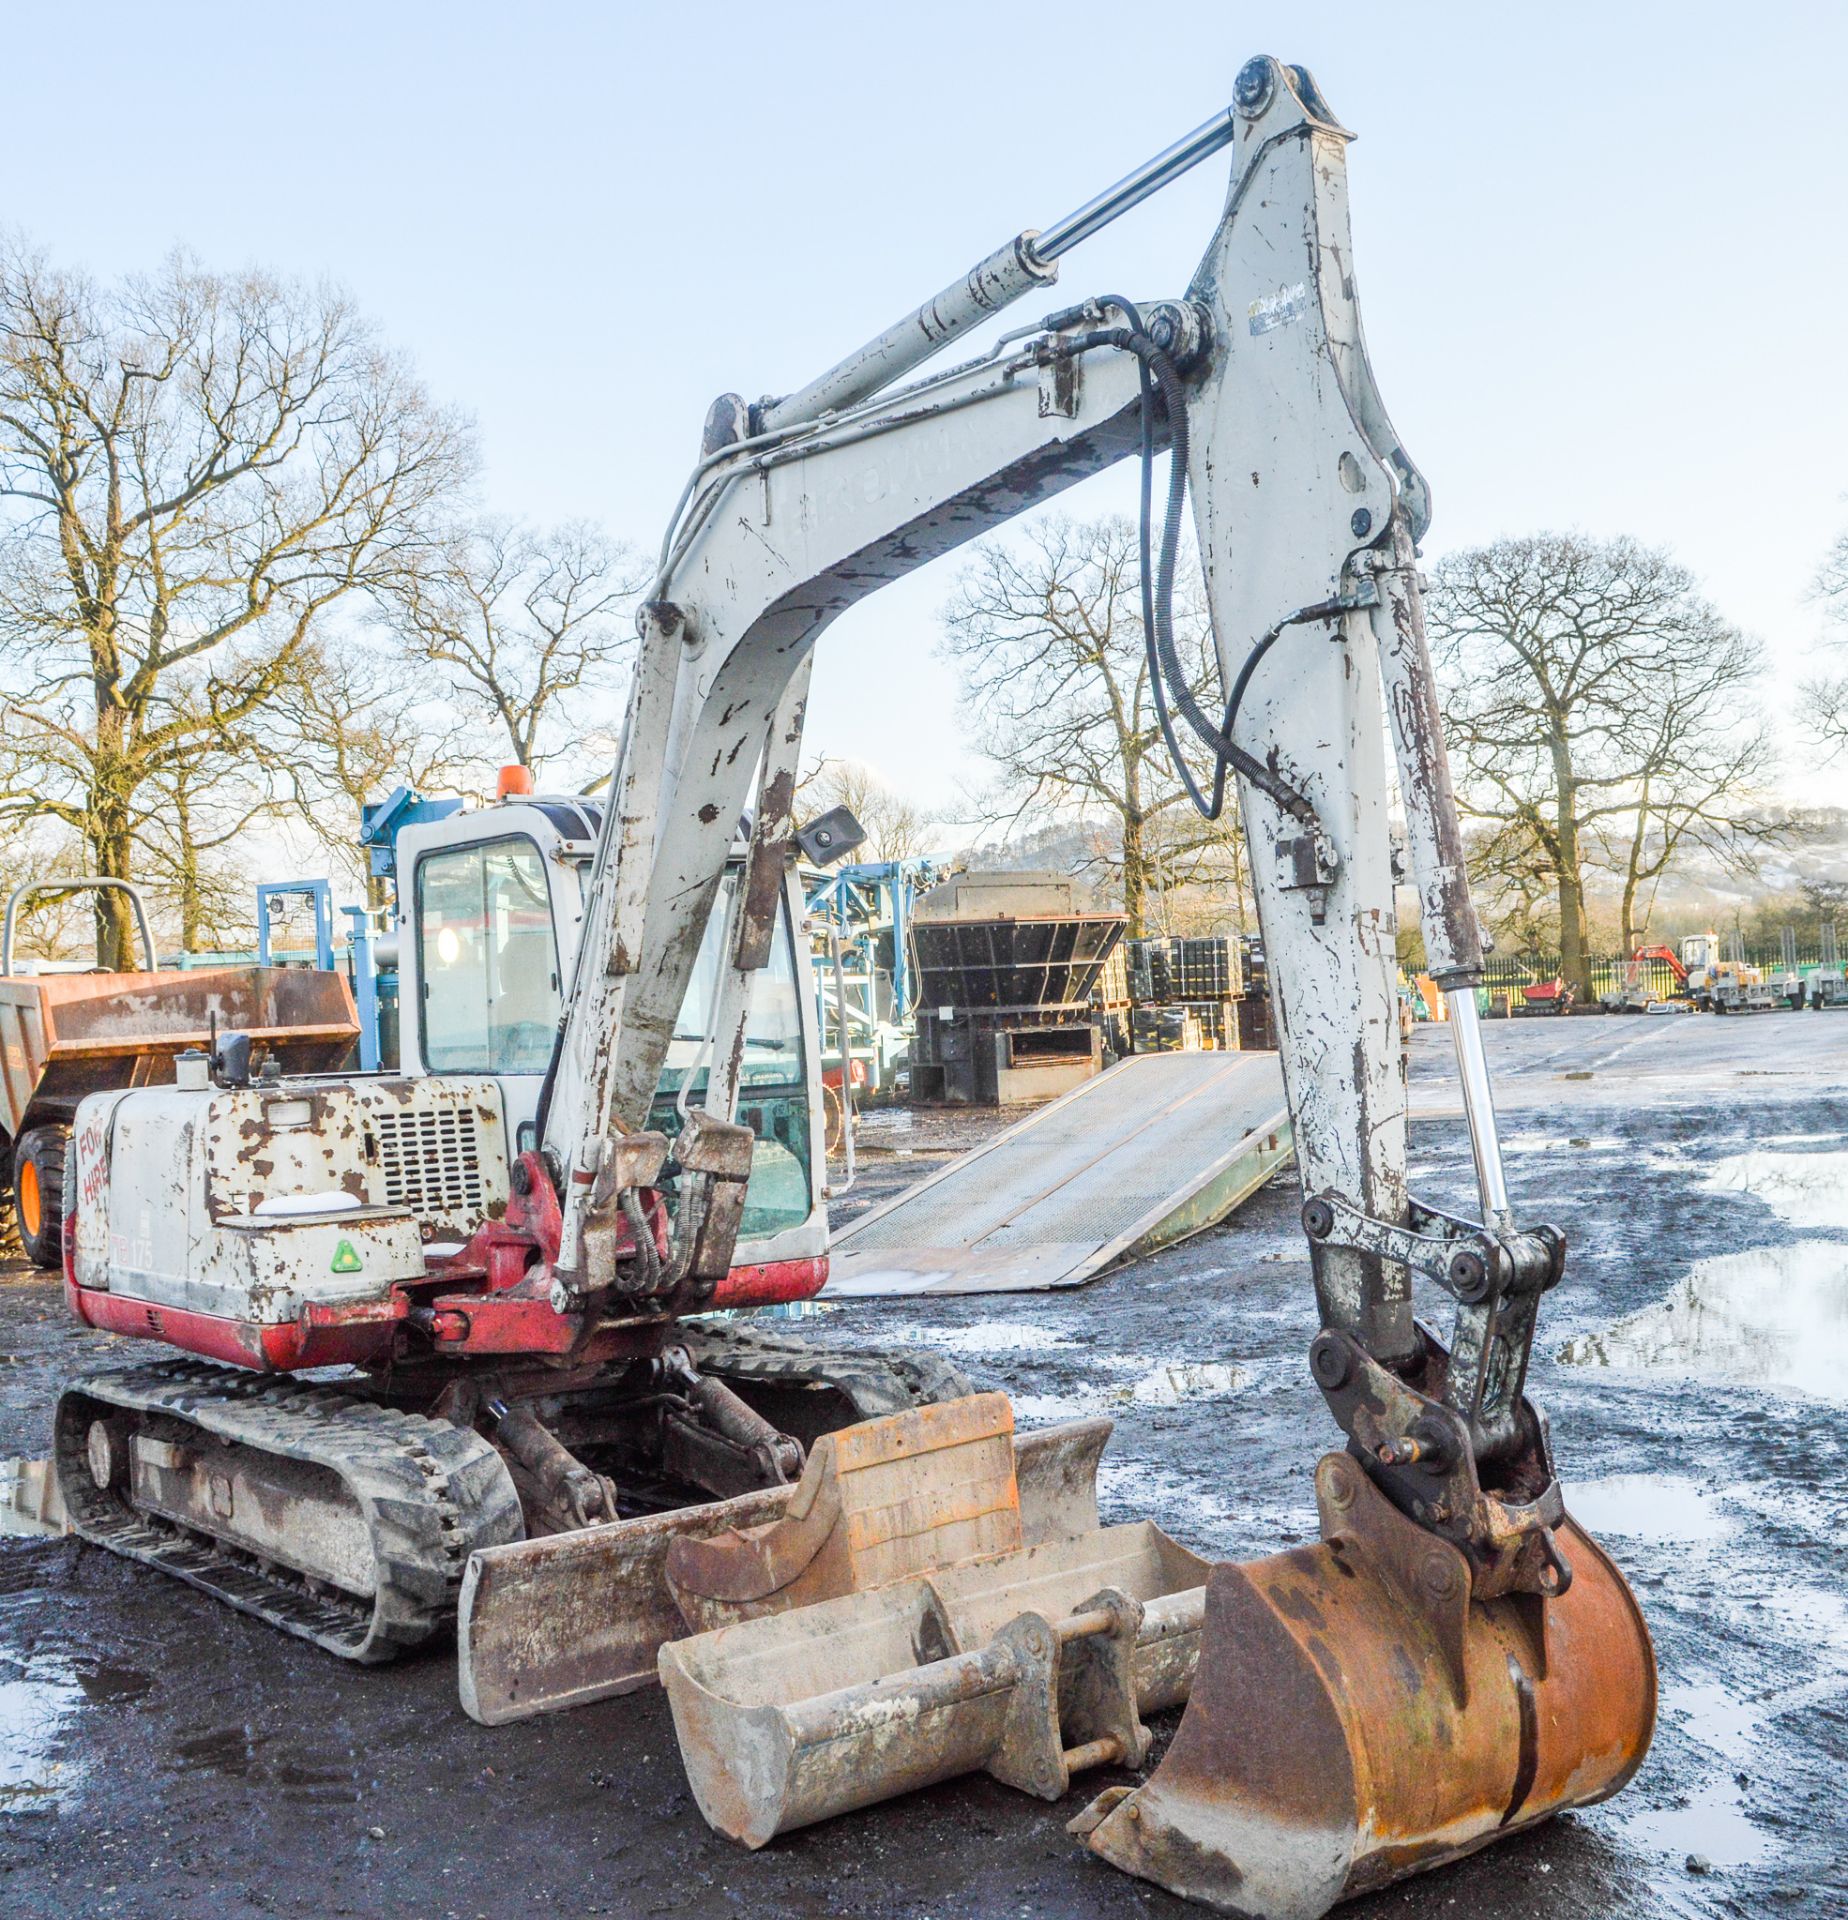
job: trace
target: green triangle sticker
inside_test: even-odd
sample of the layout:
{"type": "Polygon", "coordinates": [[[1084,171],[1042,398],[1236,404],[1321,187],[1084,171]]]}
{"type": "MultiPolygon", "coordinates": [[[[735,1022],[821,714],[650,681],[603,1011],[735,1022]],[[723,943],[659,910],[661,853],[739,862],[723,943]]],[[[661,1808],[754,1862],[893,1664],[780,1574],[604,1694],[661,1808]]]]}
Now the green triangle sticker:
{"type": "Polygon", "coordinates": [[[363,1261],[351,1241],[343,1238],[339,1242],[331,1263],[331,1271],[337,1274],[351,1274],[363,1271],[363,1261]]]}

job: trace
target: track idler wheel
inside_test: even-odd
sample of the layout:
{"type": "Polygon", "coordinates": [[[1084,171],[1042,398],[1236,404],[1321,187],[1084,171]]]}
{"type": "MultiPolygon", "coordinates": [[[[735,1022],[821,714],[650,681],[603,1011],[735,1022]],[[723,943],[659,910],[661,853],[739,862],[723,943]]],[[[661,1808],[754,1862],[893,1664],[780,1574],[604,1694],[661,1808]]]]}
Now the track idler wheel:
{"type": "Polygon", "coordinates": [[[1650,1636],[1627,1583],[1596,1543],[1568,1518],[1558,1537],[1574,1575],[1562,1594],[1475,1600],[1464,1554],[1399,1513],[1345,1452],[1321,1460],[1315,1476],[1323,1541],[1253,1563],[1216,1565],[1209,1579],[1199,1666],[1187,1711],[1161,1764],[1141,1789],[1110,1789],[1072,1824],[1094,1850],[1119,1868],[1222,1911],[1272,1920],[1313,1920],[1341,1900],[1449,1861],[1565,1809],[1604,1800],[1628,1783],[1648,1750],[1656,1713],[1656,1673],[1650,1636]]]}

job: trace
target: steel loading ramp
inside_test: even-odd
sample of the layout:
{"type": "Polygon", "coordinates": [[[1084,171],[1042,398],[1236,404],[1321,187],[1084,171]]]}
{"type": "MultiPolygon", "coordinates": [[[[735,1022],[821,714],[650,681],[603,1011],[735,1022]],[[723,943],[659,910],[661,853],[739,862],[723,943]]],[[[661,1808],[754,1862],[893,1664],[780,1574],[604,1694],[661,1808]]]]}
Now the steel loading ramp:
{"type": "Polygon", "coordinates": [[[1082,1284],[1121,1262],[1196,1233],[1224,1218],[1289,1158],[1293,1146],[1276,1053],[1175,1052],[1132,1057],[1056,1100],[856,1221],[834,1243],[826,1294],[840,1296],[1029,1291],[1082,1284]]]}

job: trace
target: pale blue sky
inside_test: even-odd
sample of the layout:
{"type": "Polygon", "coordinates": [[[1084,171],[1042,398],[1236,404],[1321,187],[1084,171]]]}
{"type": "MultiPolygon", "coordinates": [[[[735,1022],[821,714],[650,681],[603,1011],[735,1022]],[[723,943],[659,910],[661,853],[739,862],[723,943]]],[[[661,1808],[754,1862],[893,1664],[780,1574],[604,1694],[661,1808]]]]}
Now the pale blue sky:
{"type": "MultiPolygon", "coordinates": [[[[1349,156],[1362,306],[1383,392],[1437,502],[1429,551],[1540,526],[1629,533],[1674,547],[1730,615],[1766,636],[1786,690],[1821,632],[1808,587],[1828,541],[1848,520],[1842,75],[1848,71],[1848,6],[1619,4],[1179,7],[938,5],[906,10],[787,0],[781,6],[223,5],[24,7],[0,12],[8,101],[0,133],[0,214],[72,261],[111,274],[184,243],[209,263],[335,276],[483,431],[489,504],[542,519],[587,515],[651,549],[692,458],[705,405],[719,390],[788,391],[1026,225],[1046,225],[1224,104],[1241,61],[1260,50],[1309,66],[1358,141],[1349,156]]],[[[951,798],[962,761],[950,677],[930,653],[954,558],[854,611],[823,642],[810,737],[935,802],[951,798]]],[[[1179,293],[1211,231],[1225,183],[1217,160],[1067,258],[1059,292],[1179,293]]],[[[1128,505],[1121,474],[1067,497],[1073,511],[1128,505]]]]}

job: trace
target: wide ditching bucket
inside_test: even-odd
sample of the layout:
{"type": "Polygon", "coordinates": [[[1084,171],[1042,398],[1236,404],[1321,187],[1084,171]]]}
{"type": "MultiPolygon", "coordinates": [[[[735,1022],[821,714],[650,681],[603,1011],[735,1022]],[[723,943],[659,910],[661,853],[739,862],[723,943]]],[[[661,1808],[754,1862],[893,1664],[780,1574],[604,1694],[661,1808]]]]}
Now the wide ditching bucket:
{"type": "Polygon", "coordinates": [[[476,1720],[495,1725],[654,1685],[660,1647],[684,1635],[837,1598],[936,1568],[1093,1534],[1097,1527],[1095,1473],[1111,1422],[1094,1418],[1016,1436],[1008,1397],[990,1392],[869,1421],[818,1440],[798,1484],[477,1552],[465,1570],[458,1620],[460,1694],[464,1707],[476,1720]]]}
{"type": "Polygon", "coordinates": [[[1607,1799],[1631,1779],[1647,1750],[1655,1721],[1656,1679],[1651,1640],[1632,1593],[1598,1545],[1569,1519],[1558,1536],[1574,1577],[1559,1595],[1474,1599],[1465,1556],[1399,1513],[1347,1454],[1327,1455],[1316,1470],[1322,1542],[1255,1562],[1214,1566],[1206,1592],[1200,1662],[1187,1711],[1161,1764],[1142,1788],[1107,1790],[1072,1826],[1113,1865],[1222,1911],[1274,1920],[1314,1920],[1338,1901],[1456,1858],[1563,1810],[1607,1799]]]}

